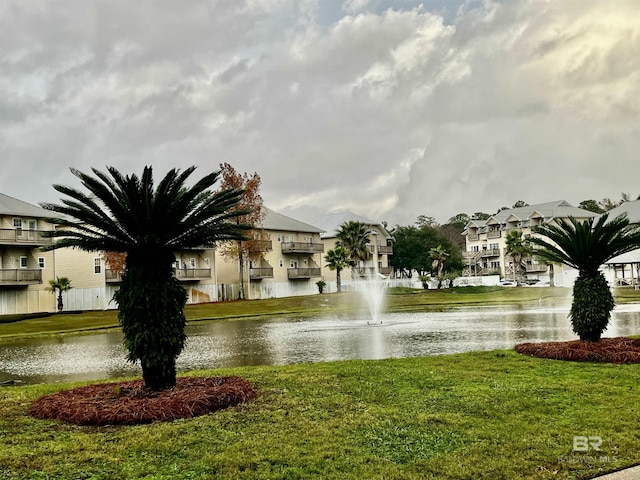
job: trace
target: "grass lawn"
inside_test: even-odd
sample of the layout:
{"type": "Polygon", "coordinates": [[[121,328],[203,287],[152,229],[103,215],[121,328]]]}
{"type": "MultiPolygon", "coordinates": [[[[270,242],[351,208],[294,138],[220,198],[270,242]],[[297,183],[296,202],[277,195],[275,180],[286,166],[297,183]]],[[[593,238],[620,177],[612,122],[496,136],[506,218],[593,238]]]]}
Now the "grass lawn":
{"type": "Polygon", "coordinates": [[[600,365],[527,358],[509,350],[445,356],[374,361],[352,361],[273,367],[249,367],[196,373],[200,375],[236,374],[253,381],[259,390],[259,398],[245,405],[190,420],[131,427],[76,427],[53,421],[36,420],[26,415],[31,401],[44,394],[70,387],[64,384],[0,389],[0,479],[98,479],[131,478],[168,479],[219,478],[301,479],[306,478],[366,479],[551,479],[585,479],[640,462],[640,413],[637,400],[640,371],[637,365],[600,365]],[[601,436],[600,451],[573,452],[573,436],[601,436]]]}
{"type": "MultiPolygon", "coordinates": [[[[0,388],[0,479],[108,479],[119,478],[176,479],[222,478],[235,479],[365,479],[584,479],[640,463],[640,408],[637,401],[640,378],[639,365],[616,365],[554,361],[525,357],[510,350],[375,361],[350,361],[270,367],[251,367],[193,372],[197,375],[238,375],[255,383],[260,396],[248,404],[194,419],[132,427],[77,427],[54,421],[32,419],[27,413],[30,403],[42,395],[72,387],[68,385],[44,385],[0,388]],[[601,437],[600,451],[572,452],[574,436],[601,437]]],[[[524,303],[555,295],[568,296],[567,289],[506,288],[460,292],[413,292],[387,296],[387,310],[438,308],[445,305],[524,303]]],[[[288,314],[307,314],[321,309],[319,299],[328,298],[338,308],[354,308],[348,296],[333,295],[241,302],[188,307],[189,319],[275,314],[281,308],[288,314]]],[[[0,335],[19,335],[65,330],[34,319],[0,325],[0,335]]],[[[55,315],[49,319],[75,321],[84,328],[114,325],[115,311],[73,315],[55,315]]],[[[640,301],[633,293],[625,293],[625,301],[640,301]]]]}

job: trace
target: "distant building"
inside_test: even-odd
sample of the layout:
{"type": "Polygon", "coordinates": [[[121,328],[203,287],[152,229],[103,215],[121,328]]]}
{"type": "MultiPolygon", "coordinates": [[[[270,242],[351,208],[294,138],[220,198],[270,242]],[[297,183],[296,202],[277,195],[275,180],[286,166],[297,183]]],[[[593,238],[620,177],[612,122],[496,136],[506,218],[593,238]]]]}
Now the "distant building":
{"type": "MultiPolygon", "coordinates": [[[[253,299],[292,296],[313,294],[319,292],[316,282],[322,279],[321,265],[324,246],[320,239],[321,229],[266,208],[266,216],[258,230],[262,229],[267,238],[262,241],[263,245],[260,259],[250,261],[245,271],[245,286],[247,293],[246,297],[253,299]]],[[[219,287],[220,299],[237,299],[239,288],[239,262],[223,257],[217,249],[216,254],[216,276],[219,287]]]]}
{"type": "MultiPolygon", "coordinates": [[[[514,270],[513,260],[505,253],[505,238],[510,231],[519,230],[526,236],[537,236],[533,231],[534,226],[556,223],[558,219],[567,220],[570,216],[580,220],[584,220],[597,216],[594,212],[575,207],[563,200],[503,210],[485,220],[471,220],[463,232],[466,242],[466,251],[462,253],[465,264],[463,275],[468,276],[498,274],[502,277],[512,277],[514,270]]],[[[539,261],[534,256],[524,259],[520,270],[525,272],[526,279],[548,280],[551,272],[547,263],[539,261]]],[[[559,285],[570,286],[577,275],[575,270],[565,266],[554,266],[554,284],[559,285]]]]}
{"type": "MultiPolygon", "coordinates": [[[[348,212],[340,212],[326,215],[312,222],[324,231],[320,236],[326,252],[335,248],[337,240],[337,232],[343,224],[349,221],[359,222],[365,224],[371,232],[369,236],[369,251],[371,255],[367,260],[360,262],[356,269],[358,277],[365,277],[373,274],[377,268],[378,273],[387,277],[393,276],[393,269],[390,265],[389,258],[393,254],[392,237],[382,223],[348,212]],[[377,258],[373,257],[377,251],[377,258]]],[[[322,274],[324,279],[329,282],[335,282],[337,273],[327,267],[323,256],[322,263],[322,274]]],[[[350,271],[341,273],[342,282],[350,280],[350,271]]]]}
{"type": "MultiPolygon", "coordinates": [[[[613,286],[630,286],[636,288],[640,288],[640,249],[638,249],[616,257],[606,263],[606,274],[609,281],[613,286]]],[[[625,213],[630,223],[640,225],[640,200],[626,202],[608,212],[609,220],[625,213]]]]}

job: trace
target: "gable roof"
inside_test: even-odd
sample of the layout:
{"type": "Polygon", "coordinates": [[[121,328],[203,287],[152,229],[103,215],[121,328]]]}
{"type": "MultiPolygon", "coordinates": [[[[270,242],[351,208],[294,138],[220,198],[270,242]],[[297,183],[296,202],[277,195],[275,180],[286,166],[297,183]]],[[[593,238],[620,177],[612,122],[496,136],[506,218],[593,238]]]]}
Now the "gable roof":
{"type": "Polygon", "coordinates": [[[379,228],[387,239],[392,237],[381,223],[353,213],[351,212],[338,212],[325,215],[322,217],[314,221],[314,224],[319,226],[324,232],[320,237],[324,239],[329,238],[335,238],[338,230],[345,222],[354,221],[362,223],[371,226],[375,226],[379,228]]]}
{"type": "Polygon", "coordinates": [[[266,211],[266,215],[262,223],[262,227],[267,230],[298,232],[313,233],[320,233],[324,231],[319,228],[276,212],[268,208],[264,207],[266,211]]]}
{"type": "Polygon", "coordinates": [[[39,218],[45,218],[49,219],[59,217],[59,214],[42,208],[37,206],[0,193],[0,215],[9,215],[39,218]]]}
{"type": "Polygon", "coordinates": [[[626,213],[630,223],[640,223],[640,200],[626,202],[619,206],[614,208],[608,212],[609,214],[609,219],[612,219],[622,214],[626,213]]]}
{"type": "MultiPolygon", "coordinates": [[[[493,215],[486,220],[484,225],[491,224],[505,224],[513,218],[519,221],[527,221],[533,217],[543,217],[545,221],[549,221],[554,218],[567,218],[571,216],[578,218],[589,218],[594,217],[598,214],[579,208],[573,206],[564,200],[558,200],[556,201],[508,209],[503,210],[493,215]]],[[[476,226],[480,222],[475,220],[476,226]]]]}

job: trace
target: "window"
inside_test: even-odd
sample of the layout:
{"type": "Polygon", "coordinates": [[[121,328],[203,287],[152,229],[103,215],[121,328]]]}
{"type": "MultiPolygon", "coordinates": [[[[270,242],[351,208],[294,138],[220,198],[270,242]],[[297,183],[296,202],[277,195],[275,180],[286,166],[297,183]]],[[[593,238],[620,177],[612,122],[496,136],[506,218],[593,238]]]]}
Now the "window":
{"type": "Polygon", "coordinates": [[[290,268],[297,268],[297,261],[295,260],[290,260],[290,268]]]}
{"type": "Polygon", "coordinates": [[[20,259],[20,268],[27,268],[27,257],[25,256],[21,256],[20,259]]]}
{"type": "Polygon", "coordinates": [[[210,259],[208,258],[204,258],[204,262],[207,267],[210,265],[210,259]]]}
{"type": "Polygon", "coordinates": [[[196,268],[196,259],[194,258],[190,258],[189,261],[190,267],[192,268],[196,268]]]}
{"type": "Polygon", "coordinates": [[[492,261],[491,264],[491,268],[494,269],[499,269],[500,267],[500,262],[498,261],[492,261]]]}
{"type": "Polygon", "coordinates": [[[39,268],[45,268],[45,261],[44,257],[38,257],[38,262],[39,268]]]}
{"type": "Polygon", "coordinates": [[[499,243],[492,243],[491,245],[490,243],[490,248],[495,250],[498,249],[499,249],[499,243]]]}
{"type": "Polygon", "coordinates": [[[102,272],[101,263],[101,258],[97,257],[99,258],[94,258],[94,272],[95,274],[99,274],[102,272]]]}
{"type": "Polygon", "coordinates": [[[22,219],[16,218],[13,219],[13,224],[14,228],[22,229],[22,219]]]}
{"type": "Polygon", "coordinates": [[[282,267],[280,268],[284,267],[284,263],[282,259],[280,259],[279,262],[279,267],[282,267]]]}
{"type": "Polygon", "coordinates": [[[176,269],[180,269],[180,262],[179,260],[175,260],[174,264],[174,268],[176,269]]]}

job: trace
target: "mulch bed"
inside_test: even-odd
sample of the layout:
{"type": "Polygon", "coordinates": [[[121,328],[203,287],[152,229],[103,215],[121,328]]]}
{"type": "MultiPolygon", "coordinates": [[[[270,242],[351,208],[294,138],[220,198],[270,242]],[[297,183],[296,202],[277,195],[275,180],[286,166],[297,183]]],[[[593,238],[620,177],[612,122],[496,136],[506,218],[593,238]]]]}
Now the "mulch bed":
{"type": "Polygon", "coordinates": [[[600,362],[621,364],[640,363],[640,339],[622,337],[604,338],[597,342],[580,341],[580,340],[561,342],[527,343],[516,345],[515,350],[520,353],[541,358],[576,361],[600,362]]]}
{"type": "Polygon", "coordinates": [[[90,385],[48,395],[40,398],[31,405],[30,414],[36,418],[47,419],[57,419],[79,425],[129,425],[196,417],[248,401],[256,396],[256,392],[252,384],[240,377],[178,377],[175,387],[154,393],[146,389],[142,380],[90,385]]]}

